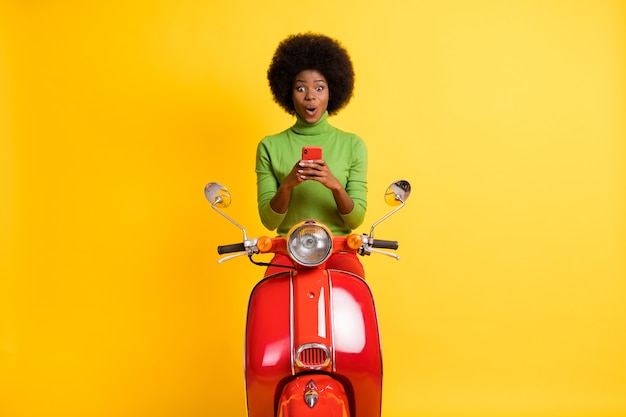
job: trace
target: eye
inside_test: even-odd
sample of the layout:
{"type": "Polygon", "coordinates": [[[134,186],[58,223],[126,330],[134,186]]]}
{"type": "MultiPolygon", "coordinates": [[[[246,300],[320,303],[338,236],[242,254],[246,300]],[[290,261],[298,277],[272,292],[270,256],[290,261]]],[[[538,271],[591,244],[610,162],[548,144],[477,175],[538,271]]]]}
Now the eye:
{"type": "Polygon", "coordinates": [[[305,90],[306,89],[302,86],[296,86],[296,91],[299,92],[304,92],[305,90]]]}
{"type": "Polygon", "coordinates": [[[317,86],[316,89],[317,92],[320,92],[324,90],[324,87],[320,85],[321,86],[317,86]]]}

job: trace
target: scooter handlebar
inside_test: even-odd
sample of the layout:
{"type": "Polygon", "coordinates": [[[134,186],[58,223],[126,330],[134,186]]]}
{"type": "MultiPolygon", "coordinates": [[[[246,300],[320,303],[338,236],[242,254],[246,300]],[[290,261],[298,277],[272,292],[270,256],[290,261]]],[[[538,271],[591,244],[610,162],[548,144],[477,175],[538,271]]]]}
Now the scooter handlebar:
{"type": "Polygon", "coordinates": [[[219,255],[230,253],[238,252],[242,252],[246,250],[245,247],[244,243],[236,243],[238,244],[222,245],[217,247],[217,251],[219,255]]]}
{"type": "Polygon", "coordinates": [[[383,240],[375,239],[372,242],[372,247],[375,248],[380,248],[384,249],[397,250],[399,246],[399,245],[398,241],[383,240]]]}
{"type": "MultiPolygon", "coordinates": [[[[245,245],[242,241],[242,243],[231,244],[227,245],[221,245],[217,247],[217,252],[221,255],[225,254],[238,252],[242,252],[246,251],[245,245]]],[[[393,250],[397,250],[399,246],[398,241],[384,240],[377,239],[373,239],[371,245],[372,248],[376,248],[393,250]]]]}

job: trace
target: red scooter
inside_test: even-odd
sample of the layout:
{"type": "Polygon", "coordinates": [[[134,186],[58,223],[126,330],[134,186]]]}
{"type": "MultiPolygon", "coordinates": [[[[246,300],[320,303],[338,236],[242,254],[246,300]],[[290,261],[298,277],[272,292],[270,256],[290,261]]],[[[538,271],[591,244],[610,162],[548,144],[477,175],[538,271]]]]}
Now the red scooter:
{"type": "Polygon", "coordinates": [[[399,259],[398,255],[378,249],[398,249],[398,242],[374,239],[374,230],[377,225],[403,207],[410,193],[410,184],[406,181],[395,181],[385,192],[385,201],[395,208],[372,226],[369,235],[332,236],[328,228],[316,220],[308,219],[294,226],[285,237],[262,237],[249,239],[243,227],[218,209],[230,206],[231,196],[225,187],[218,183],[208,183],[205,188],[205,196],[216,211],[243,231],[243,242],[218,247],[218,254],[235,253],[220,259],[219,263],[246,254],[253,263],[265,266],[269,265],[252,259],[254,255],[265,253],[283,254],[291,258],[294,265],[286,265],[283,271],[268,275],[256,285],[251,294],[248,307],[245,346],[245,373],[248,417],[255,417],[381,417],[382,365],[378,321],[371,292],[363,277],[350,272],[326,268],[326,261],[335,253],[357,253],[362,256],[379,253],[399,259]]]}

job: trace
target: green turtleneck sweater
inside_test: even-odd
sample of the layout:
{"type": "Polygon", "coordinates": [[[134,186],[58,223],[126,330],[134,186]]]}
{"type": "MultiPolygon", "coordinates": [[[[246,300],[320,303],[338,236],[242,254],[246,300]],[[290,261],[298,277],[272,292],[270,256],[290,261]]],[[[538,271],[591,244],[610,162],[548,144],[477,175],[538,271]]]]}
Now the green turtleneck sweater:
{"type": "Polygon", "coordinates": [[[326,112],[316,124],[309,124],[298,117],[295,124],[290,128],[278,134],[265,137],[258,145],[256,157],[257,191],[258,209],[262,223],[269,230],[277,229],[278,234],[284,236],[293,225],[304,219],[316,219],[326,224],[334,235],[346,235],[361,225],[364,219],[366,208],[367,178],[367,150],[364,142],[356,135],[339,130],[328,123],[326,112]],[[354,208],[350,213],[343,215],[339,213],[331,191],[315,180],[306,181],[293,188],[287,212],[282,214],[277,213],[270,207],[270,201],[276,193],[279,185],[301,158],[301,148],[305,146],[321,146],[323,150],[323,158],[332,173],[343,186],[354,202],[354,208]]]}

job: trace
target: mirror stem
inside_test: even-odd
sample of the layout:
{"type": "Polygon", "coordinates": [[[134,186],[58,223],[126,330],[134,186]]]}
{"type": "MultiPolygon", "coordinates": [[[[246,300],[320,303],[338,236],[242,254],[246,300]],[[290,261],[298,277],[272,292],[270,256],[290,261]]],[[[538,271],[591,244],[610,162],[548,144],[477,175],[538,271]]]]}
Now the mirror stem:
{"type": "Polygon", "coordinates": [[[218,197],[215,202],[215,203],[211,205],[214,210],[216,211],[236,226],[243,232],[243,235],[244,241],[248,241],[246,230],[239,224],[221,211],[215,206],[220,202],[221,202],[221,198],[218,197]]]}
{"type": "Polygon", "coordinates": [[[402,202],[402,204],[397,207],[389,213],[372,225],[369,236],[370,239],[373,239],[374,235],[374,230],[376,226],[388,218],[403,207],[404,207],[405,203],[406,202],[402,202]]]}

